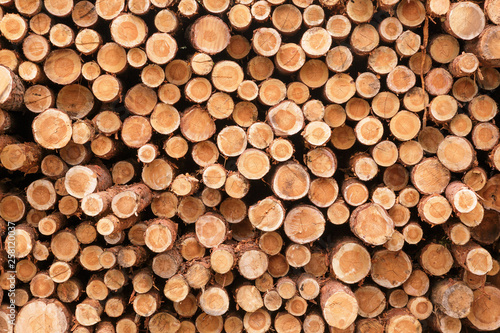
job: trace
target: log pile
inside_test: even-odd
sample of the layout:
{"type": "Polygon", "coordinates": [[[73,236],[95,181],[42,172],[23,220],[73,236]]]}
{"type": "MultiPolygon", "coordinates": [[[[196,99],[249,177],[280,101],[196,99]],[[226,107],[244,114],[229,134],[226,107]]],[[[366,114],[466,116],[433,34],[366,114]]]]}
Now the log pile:
{"type": "Polygon", "coordinates": [[[421,332],[497,331],[500,327],[500,131],[497,125],[500,73],[500,1],[398,0],[235,0],[81,0],[0,0],[0,232],[2,236],[0,260],[0,326],[7,332],[96,333],[177,332],[226,333],[421,332]]]}

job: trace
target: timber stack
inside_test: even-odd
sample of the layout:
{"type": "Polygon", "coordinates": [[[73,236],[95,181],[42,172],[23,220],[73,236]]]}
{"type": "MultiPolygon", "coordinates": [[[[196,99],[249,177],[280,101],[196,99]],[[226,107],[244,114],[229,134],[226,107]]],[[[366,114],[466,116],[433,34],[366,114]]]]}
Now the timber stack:
{"type": "Polygon", "coordinates": [[[469,1],[427,0],[0,0],[0,300],[0,326],[4,332],[97,333],[243,333],[323,333],[394,333],[499,331],[500,325],[500,136],[498,111],[500,78],[500,0],[469,1]]]}

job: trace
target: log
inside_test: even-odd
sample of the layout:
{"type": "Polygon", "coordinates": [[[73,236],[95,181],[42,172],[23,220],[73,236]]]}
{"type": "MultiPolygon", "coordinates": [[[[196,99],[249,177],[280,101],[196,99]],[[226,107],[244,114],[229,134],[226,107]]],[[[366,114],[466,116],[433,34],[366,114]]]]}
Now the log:
{"type": "Polygon", "coordinates": [[[321,303],[322,312],[326,322],[331,326],[341,329],[345,329],[351,325],[356,318],[359,306],[353,292],[346,286],[334,280],[330,280],[321,288],[320,305],[321,303]]]}
{"type": "Polygon", "coordinates": [[[453,318],[464,318],[470,313],[473,300],[473,291],[462,282],[454,280],[443,280],[433,287],[432,292],[432,300],[439,310],[445,314],[453,318]]]}

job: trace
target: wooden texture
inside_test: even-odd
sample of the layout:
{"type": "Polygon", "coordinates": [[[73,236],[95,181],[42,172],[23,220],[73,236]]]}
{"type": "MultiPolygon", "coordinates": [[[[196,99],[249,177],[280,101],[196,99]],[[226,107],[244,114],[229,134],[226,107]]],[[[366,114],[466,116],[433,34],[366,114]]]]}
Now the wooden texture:
{"type": "Polygon", "coordinates": [[[0,161],[0,299],[0,327],[7,332],[62,332],[89,333],[187,332],[216,333],[427,332],[500,331],[499,247],[500,233],[500,135],[498,113],[500,78],[500,1],[400,0],[259,0],[103,0],[0,0],[0,161]],[[16,327],[11,324],[9,303],[16,305],[16,327]]]}

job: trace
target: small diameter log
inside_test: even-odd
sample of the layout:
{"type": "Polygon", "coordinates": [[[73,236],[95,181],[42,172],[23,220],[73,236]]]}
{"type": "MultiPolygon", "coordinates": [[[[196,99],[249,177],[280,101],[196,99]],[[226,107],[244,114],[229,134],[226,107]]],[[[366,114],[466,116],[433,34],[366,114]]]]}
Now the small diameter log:
{"type": "Polygon", "coordinates": [[[267,331],[271,326],[272,321],[269,312],[263,309],[258,310],[250,313],[246,313],[243,319],[242,325],[243,327],[240,326],[241,319],[233,316],[226,318],[225,326],[224,327],[226,332],[241,332],[244,327],[247,332],[252,333],[258,333],[267,331]]]}
{"type": "Polygon", "coordinates": [[[438,282],[432,289],[432,301],[439,310],[445,314],[453,318],[465,318],[470,312],[473,299],[473,292],[464,282],[455,280],[448,279],[438,282]]]}
{"type": "Polygon", "coordinates": [[[186,223],[194,223],[201,216],[205,213],[206,208],[203,203],[199,198],[189,196],[187,197],[183,197],[179,203],[177,215],[186,223]]]}
{"type": "Polygon", "coordinates": [[[214,87],[224,92],[230,93],[236,91],[243,80],[244,76],[243,70],[240,65],[235,62],[225,60],[227,61],[221,61],[215,64],[211,76],[214,87]]]}
{"type": "Polygon", "coordinates": [[[182,275],[174,275],[166,281],[164,291],[164,295],[170,300],[174,302],[181,302],[187,298],[189,294],[190,288],[188,283],[182,275]]]}
{"type": "MultiPolygon", "coordinates": [[[[388,88],[393,92],[397,94],[404,93],[410,90],[414,86],[416,82],[416,78],[414,73],[407,67],[402,65],[398,65],[387,75],[386,81],[388,88]]],[[[427,88],[427,81],[426,86],[427,88]]]]}
{"type": "MultiPolygon", "coordinates": [[[[390,73],[397,65],[397,56],[396,52],[392,49],[388,47],[384,46],[380,46],[370,53],[368,60],[368,64],[369,68],[373,70],[376,73],[381,75],[390,73]]],[[[380,84],[378,84],[378,85],[380,89],[380,84]]]]}
{"type": "Polygon", "coordinates": [[[273,11],[272,16],[272,24],[278,31],[284,35],[291,35],[299,30],[302,23],[302,15],[300,11],[297,7],[292,4],[284,4],[279,6],[273,11]]]}
{"type": "Polygon", "coordinates": [[[213,249],[210,258],[212,268],[215,272],[220,274],[224,274],[228,272],[232,269],[236,262],[235,254],[234,249],[231,245],[221,244],[213,249]]]}
{"type": "Polygon", "coordinates": [[[385,91],[378,94],[373,98],[371,106],[375,115],[382,118],[389,119],[396,115],[399,112],[400,102],[396,95],[390,92],[385,91]]]}
{"type": "Polygon", "coordinates": [[[364,246],[354,239],[346,239],[335,244],[331,252],[330,263],[330,268],[333,276],[337,279],[349,284],[356,283],[362,280],[369,274],[371,267],[371,261],[369,253],[364,246]],[[357,258],[354,262],[353,258],[357,258]]]}
{"type": "Polygon", "coordinates": [[[267,254],[271,256],[277,255],[280,252],[283,245],[283,240],[279,233],[275,232],[263,232],[259,239],[259,248],[267,254]]]}
{"type": "Polygon", "coordinates": [[[30,291],[33,296],[39,298],[48,298],[55,293],[56,284],[51,278],[48,272],[44,271],[45,272],[40,272],[30,280],[30,291]]]}
{"type": "Polygon", "coordinates": [[[76,166],[69,169],[65,176],[65,180],[64,182],[66,190],[69,194],[77,198],[81,199],[85,196],[96,191],[101,191],[105,190],[112,185],[111,176],[109,172],[104,166],[96,165],[88,165],[86,166],[76,166]]]}
{"type": "Polygon", "coordinates": [[[416,244],[420,242],[423,238],[423,230],[421,226],[416,222],[414,222],[407,224],[403,229],[403,236],[406,243],[411,244],[416,244]]]}
{"type": "Polygon", "coordinates": [[[210,266],[208,258],[204,258],[195,260],[190,264],[184,265],[188,267],[187,268],[184,274],[184,276],[190,287],[196,289],[200,289],[204,288],[211,278],[211,272],[209,268],[210,266]]]}
{"type": "MultiPolygon", "coordinates": [[[[348,70],[352,64],[353,60],[353,56],[349,48],[345,46],[336,46],[327,52],[325,60],[327,66],[332,72],[340,73],[344,72],[348,70]]],[[[336,95],[341,99],[342,95],[336,95]]]]}
{"type": "Polygon", "coordinates": [[[148,317],[154,314],[160,305],[159,292],[153,290],[148,292],[148,293],[136,295],[133,301],[133,306],[134,310],[139,316],[148,317]]]}
{"type": "MultiPolygon", "coordinates": [[[[148,330],[153,333],[166,332],[166,333],[181,332],[182,330],[182,325],[180,321],[171,314],[164,311],[160,311],[151,316],[151,317],[147,324],[148,330]]],[[[194,324],[192,324],[193,328],[194,333],[194,324]]],[[[190,332],[189,330],[185,332],[190,332]]]]}
{"type": "Polygon", "coordinates": [[[89,298],[100,301],[104,300],[108,297],[109,291],[108,287],[106,285],[102,276],[96,275],[92,275],[94,276],[91,276],[86,287],[86,293],[89,298]]]}
{"type": "Polygon", "coordinates": [[[38,229],[40,233],[47,236],[53,234],[62,228],[66,222],[66,218],[62,213],[58,212],[51,214],[41,219],[38,224],[38,229]]]}
{"type": "Polygon", "coordinates": [[[433,225],[442,224],[446,222],[450,217],[452,212],[452,208],[448,200],[444,197],[435,193],[434,195],[426,196],[421,199],[418,205],[418,209],[419,215],[423,220],[433,225]]]}
{"type": "Polygon", "coordinates": [[[421,265],[425,272],[431,275],[437,276],[441,276],[445,274],[450,270],[453,265],[453,258],[451,253],[447,248],[440,244],[431,243],[428,244],[422,249],[418,258],[421,265]]]}
{"type": "Polygon", "coordinates": [[[444,140],[444,135],[440,132],[438,128],[427,126],[421,130],[418,136],[418,141],[424,151],[433,154],[437,152],[439,144],[444,140]]]}
{"type": "Polygon", "coordinates": [[[402,308],[406,306],[409,298],[405,291],[401,289],[392,289],[388,294],[388,303],[394,308],[402,308]]]}
{"type": "Polygon", "coordinates": [[[268,125],[262,122],[254,122],[247,130],[248,142],[254,147],[258,149],[263,149],[267,148],[274,138],[274,134],[272,128],[268,125]]]}
{"type": "Polygon", "coordinates": [[[446,196],[448,200],[452,205],[455,211],[462,213],[469,213],[475,208],[478,203],[476,193],[471,189],[464,184],[458,181],[456,181],[449,184],[446,190],[446,196]]]}
{"type": "Polygon", "coordinates": [[[346,102],[352,97],[353,97],[356,91],[355,82],[349,74],[337,73],[327,81],[324,87],[324,94],[328,101],[334,103],[341,104],[346,102]]]}
{"type": "Polygon", "coordinates": [[[164,253],[156,255],[153,259],[151,266],[154,273],[160,277],[166,279],[170,278],[177,273],[182,262],[182,258],[177,250],[169,250],[164,253]]]}
{"type": "Polygon", "coordinates": [[[59,149],[64,147],[70,141],[72,134],[72,130],[71,121],[66,113],[56,109],[48,109],[36,117],[32,124],[33,134],[36,142],[46,149],[59,149]]]}
{"type": "Polygon", "coordinates": [[[352,206],[359,206],[365,203],[369,199],[369,194],[368,190],[364,184],[356,179],[347,179],[342,185],[341,191],[344,198],[347,203],[352,206]]]}
{"type": "Polygon", "coordinates": [[[124,191],[114,196],[111,205],[112,210],[114,214],[119,218],[128,218],[135,214],[139,213],[143,210],[151,203],[152,199],[152,192],[146,185],[141,183],[138,183],[133,185],[127,186],[124,191]]]}
{"type": "Polygon", "coordinates": [[[419,297],[415,297],[410,299],[407,305],[407,307],[410,311],[412,315],[416,317],[419,320],[424,320],[426,319],[432,314],[433,310],[433,305],[429,299],[425,297],[421,296],[419,297]]]}
{"type": "Polygon", "coordinates": [[[25,216],[26,210],[26,206],[25,201],[21,196],[15,195],[5,195],[0,201],[0,215],[5,221],[10,222],[17,222],[21,220],[25,216]]]}
{"type": "Polygon", "coordinates": [[[425,272],[421,270],[413,270],[409,278],[404,282],[403,287],[404,290],[408,295],[417,297],[425,295],[429,289],[429,278],[425,272]]]}
{"type": "Polygon", "coordinates": [[[403,234],[396,230],[395,230],[391,237],[383,246],[387,249],[391,251],[398,251],[402,249],[404,245],[405,240],[403,234]]]}
{"type": "Polygon", "coordinates": [[[57,259],[68,262],[74,259],[78,253],[80,249],[78,240],[76,236],[73,232],[67,231],[60,231],[53,237],[50,246],[51,251],[57,259]]]}
{"type": "Polygon", "coordinates": [[[356,299],[352,291],[346,286],[334,280],[330,280],[321,288],[320,305],[321,303],[322,313],[326,322],[331,326],[341,329],[345,329],[351,325],[354,321],[356,319],[359,307],[356,299]]]}
{"type": "Polygon", "coordinates": [[[351,34],[350,40],[350,44],[354,52],[359,55],[366,55],[372,51],[378,46],[380,37],[376,28],[371,25],[372,24],[365,24],[367,23],[358,25],[354,28],[351,34]]]}
{"type": "Polygon", "coordinates": [[[491,254],[485,249],[473,241],[469,241],[466,245],[452,245],[451,249],[454,257],[457,263],[464,268],[468,270],[472,273],[478,275],[484,275],[492,269],[493,265],[491,254]]]}
{"type": "Polygon", "coordinates": [[[478,242],[482,244],[488,245],[493,244],[499,239],[500,235],[500,230],[498,227],[499,215],[497,211],[491,210],[485,210],[482,221],[478,226],[474,226],[471,230],[471,236],[478,242]]]}

